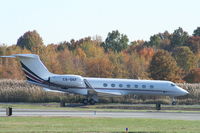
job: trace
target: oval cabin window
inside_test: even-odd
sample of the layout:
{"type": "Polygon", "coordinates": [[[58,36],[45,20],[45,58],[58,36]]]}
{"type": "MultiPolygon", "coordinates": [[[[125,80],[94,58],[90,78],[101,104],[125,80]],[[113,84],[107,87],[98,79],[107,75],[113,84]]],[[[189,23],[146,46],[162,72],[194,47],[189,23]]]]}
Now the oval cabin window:
{"type": "Polygon", "coordinates": [[[142,88],[146,88],[146,85],[142,85],[142,88]]]}
{"type": "Polygon", "coordinates": [[[115,87],[115,84],[111,84],[111,87],[115,87]]]}
{"type": "Polygon", "coordinates": [[[107,87],[107,84],[105,83],[102,85],[105,87],[107,87]]]}

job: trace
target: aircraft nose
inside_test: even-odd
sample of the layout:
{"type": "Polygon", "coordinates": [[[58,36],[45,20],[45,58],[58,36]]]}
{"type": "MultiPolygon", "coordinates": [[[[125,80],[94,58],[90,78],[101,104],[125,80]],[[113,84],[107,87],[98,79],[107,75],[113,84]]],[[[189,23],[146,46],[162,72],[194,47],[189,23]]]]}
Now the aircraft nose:
{"type": "Polygon", "coordinates": [[[189,92],[183,89],[182,91],[184,94],[185,95],[189,94],[189,92]]]}
{"type": "Polygon", "coordinates": [[[185,95],[189,94],[189,92],[179,87],[180,91],[181,91],[181,95],[185,95]]]}

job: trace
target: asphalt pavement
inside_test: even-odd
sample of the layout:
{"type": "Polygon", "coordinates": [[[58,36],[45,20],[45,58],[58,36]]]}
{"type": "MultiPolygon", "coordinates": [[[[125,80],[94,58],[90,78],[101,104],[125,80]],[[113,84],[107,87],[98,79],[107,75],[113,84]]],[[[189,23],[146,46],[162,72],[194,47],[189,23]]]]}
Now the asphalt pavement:
{"type": "MultiPolygon", "coordinates": [[[[55,116],[62,117],[94,117],[92,118],[99,117],[120,118],[143,118],[162,119],[183,120],[200,120],[200,112],[169,112],[153,111],[139,112],[141,111],[135,112],[114,112],[96,111],[75,111],[57,110],[39,109],[13,109],[12,112],[12,116],[16,117],[14,116],[21,117],[19,116],[27,117],[31,116],[44,117],[50,116],[55,117],[55,116]]],[[[6,109],[1,109],[0,107],[0,117],[6,116],[6,109]]]]}

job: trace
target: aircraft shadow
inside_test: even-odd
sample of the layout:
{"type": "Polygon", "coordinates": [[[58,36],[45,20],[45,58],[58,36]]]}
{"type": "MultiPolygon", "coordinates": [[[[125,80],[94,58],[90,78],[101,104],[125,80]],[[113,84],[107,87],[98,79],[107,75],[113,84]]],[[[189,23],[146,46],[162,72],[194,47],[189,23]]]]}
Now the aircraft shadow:
{"type": "Polygon", "coordinates": [[[65,107],[81,107],[88,106],[80,103],[69,103],[71,104],[66,104],[65,107]]]}

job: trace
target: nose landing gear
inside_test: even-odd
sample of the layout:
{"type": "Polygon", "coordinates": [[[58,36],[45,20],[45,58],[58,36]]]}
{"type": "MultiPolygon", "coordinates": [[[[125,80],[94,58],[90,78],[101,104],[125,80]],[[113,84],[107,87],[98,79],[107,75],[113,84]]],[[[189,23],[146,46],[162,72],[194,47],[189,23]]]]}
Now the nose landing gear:
{"type": "Polygon", "coordinates": [[[177,103],[174,97],[173,97],[172,101],[172,105],[176,105],[177,103]]]}

